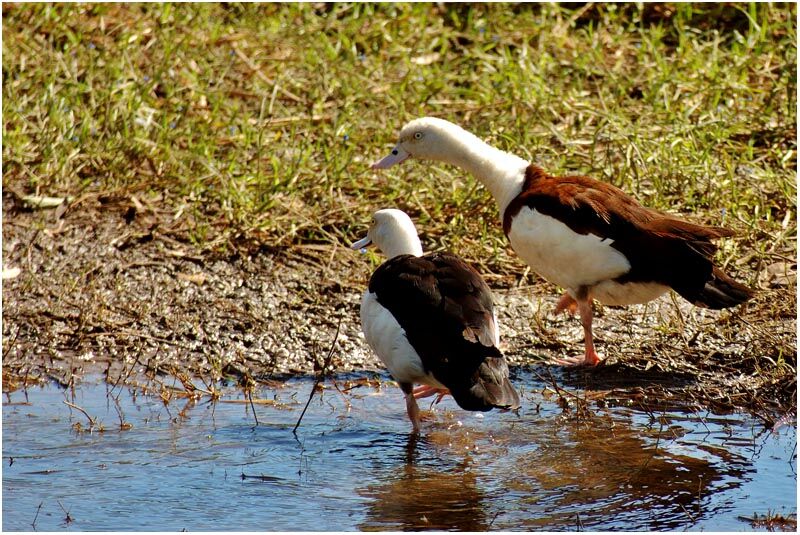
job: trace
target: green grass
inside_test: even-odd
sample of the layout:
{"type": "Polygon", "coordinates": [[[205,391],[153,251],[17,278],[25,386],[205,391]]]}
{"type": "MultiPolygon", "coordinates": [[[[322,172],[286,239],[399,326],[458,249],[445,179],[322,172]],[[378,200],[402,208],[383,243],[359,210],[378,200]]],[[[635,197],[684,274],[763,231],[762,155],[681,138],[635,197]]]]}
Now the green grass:
{"type": "Polygon", "coordinates": [[[420,115],[448,118],[505,149],[531,159],[555,173],[585,173],[618,185],[650,206],[736,229],[741,237],[725,242],[720,258],[725,264],[754,251],[749,264],[753,281],[757,266],[796,256],[796,6],[763,4],[593,5],[576,9],[554,5],[487,5],[367,4],[155,5],[4,5],[3,20],[3,186],[21,192],[55,196],[110,192],[165,204],[186,231],[186,238],[212,250],[233,247],[238,236],[254,236],[271,245],[344,242],[360,237],[373,210],[394,205],[415,216],[427,248],[450,247],[495,273],[521,272],[525,267],[508,254],[493,202],[484,188],[452,167],[414,163],[378,174],[367,165],[387,152],[403,123],[420,115]]]}

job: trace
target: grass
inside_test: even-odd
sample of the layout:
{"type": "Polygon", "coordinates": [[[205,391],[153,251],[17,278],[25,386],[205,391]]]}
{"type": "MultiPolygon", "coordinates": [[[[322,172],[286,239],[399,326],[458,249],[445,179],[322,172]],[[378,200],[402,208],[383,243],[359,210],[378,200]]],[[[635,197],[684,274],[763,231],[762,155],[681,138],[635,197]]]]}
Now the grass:
{"type": "Polygon", "coordinates": [[[394,205],[413,214],[428,249],[452,248],[506,282],[525,269],[509,250],[488,192],[451,166],[411,164],[379,175],[367,165],[384,154],[407,119],[429,114],[451,119],[505,149],[529,158],[555,173],[586,173],[621,187],[647,205],[738,230],[739,238],[723,242],[720,262],[735,265],[754,286],[763,266],[796,259],[796,6],[759,4],[589,5],[577,9],[558,5],[240,4],[33,5],[4,5],[3,74],[3,188],[22,194],[80,197],[84,195],[136,196],[169,212],[185,239],[208,251],[235,248],[247,237],[274,246],[346,243],[361,235],[373,210],[394,205]]]}
{"type": "Polygon", "coordinates": [[[230,248],[239,236],[254,236],[273,245],[347,242],[362,232],[373,209],[398,205],[416,217],[428,248],[452,247],[496,273],[520,272],[522,263],[510,260],[489,193],[451,167],[414,164],[382,175],[369,170],[368,164],[386,152],[404,121],[429,114],[451,119],[506,149],[538,162],[554,173],[586,173],[624,188],[645,204],[736,229],[741,238],[726,243],[721,253],[725,264],[756,250],[752,263],[796,256],[796,6],[747,4],[704,5],[589,5],[578,9],[554,5],[301,4],[240,5],[103,4],[97,5],[5,5],[3,27],[3,186],[10,190],[56,196],[112,191],[168,205],[190,239],[206,249],[230,248]]]}

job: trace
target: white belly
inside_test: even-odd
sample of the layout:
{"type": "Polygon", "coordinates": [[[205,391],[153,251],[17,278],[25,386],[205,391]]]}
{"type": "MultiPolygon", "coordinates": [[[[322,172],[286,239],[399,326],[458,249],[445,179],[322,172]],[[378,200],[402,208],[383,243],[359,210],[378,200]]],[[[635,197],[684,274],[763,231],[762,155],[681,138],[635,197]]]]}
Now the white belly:
{"type": "Polygon", "coordinates": [[[612,305],[628,305],[645,303],[655,299],[669,290],[669,287],[655,282],[630,282],[622,284],[612,281],[605,281],[593,287],[590,291],[591,297],[605,304],[612,305]]]}
{"type": "Polygon", "coordinates": [[[590,295],[600,302],[611,305],[624,305],[649,302],[670,289],[662,284],[650,282],[636,282],[621,284],[612,280],[628,272],[631,266],[626,257],[612,246],[614,240],[590,234],[583,235],[572,231],[567,225],[556,219],[524,206],[513,220],[508,237],[515,252],[537,273],[548,281],[567,289],[574,298],[578,287],[590,287],[590,295]]]}
{"type": "Polygon", "coordinates": [[[439,388],[446,388],[425,372],[421,359],[409,342],[403,329],[391,313],[379,303],[375,294],[367,290],[363,295],[361,307],[361,321],[366,340],[396,381],[407,383],[418,383],[425,384],[439,388]]]}
{"type": "Polygon", "coordinates": [[[549,281],[568,289],[576,289],[582,286],[591,286],[621,276],[629,271],[630,265],[626,257],[612,246],[613,240],[590,234],[583,235],[575,232],[562,222],[528,207],[523,207],[513,220],[508,237],[514,250],[534,271],[549,281]]]}

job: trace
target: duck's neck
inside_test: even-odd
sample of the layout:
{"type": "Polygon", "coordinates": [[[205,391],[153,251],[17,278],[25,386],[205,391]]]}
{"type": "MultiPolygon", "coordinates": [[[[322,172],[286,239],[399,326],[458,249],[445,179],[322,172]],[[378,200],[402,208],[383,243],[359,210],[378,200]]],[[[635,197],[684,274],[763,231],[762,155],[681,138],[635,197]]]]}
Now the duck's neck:
{"type": "Polygon", "coordinates": [[[525,176],[525,170],[531,163],[519,157],[491,146],[467,131],[461,130],[458,136],[451,138],[452,144],[444,160],[469,172],[488,189],[497,203],[501,220],[508,205],[521,192],[525,176]]]}
{"type": "Polygon", "coordinates": [[[415,232],[413,235],[407,234],[395,234],[392,238],[381,244],[380,248],[387,257],[389,259],[402,255],[412,255],[418,257],[423,255],[422,247],[418,236],[415,232]]]}

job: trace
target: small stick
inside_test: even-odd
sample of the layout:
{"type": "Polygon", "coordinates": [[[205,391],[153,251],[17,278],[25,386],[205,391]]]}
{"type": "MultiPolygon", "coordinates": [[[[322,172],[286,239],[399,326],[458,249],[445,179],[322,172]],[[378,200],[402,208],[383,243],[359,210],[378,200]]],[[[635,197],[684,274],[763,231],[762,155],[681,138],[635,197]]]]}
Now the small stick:
{"type": "Polygon", "coordinates": [[[252,409],[255,420],[256,426],[260,425],[259,424],[257,414],[254,403],[253,402],[252,391],[252,387],[247,390],[247,394],[251,408],[252,409]]]}
{"type": "Polygon", "coordinates": [[[17,338],[22,328],[18,327],[15,333],[13,338],[8,342],[7,347],[3,349],[3,355],[8,355],[9,353],[16,343],[17,338]]]}
{"type": "Polygon", "coordinates": [[[273,481],[282,481],[282,479],[278,477],[265,475],[249,475],[242,472],[241,476],[240,476],[242,480],[251,479],[255,479],[266,482],[268,481],[272,482],[273,481]]]}
{"type": "MultiPolygon", "coordinates": [[[[550,382],[554,388],[555,392],[561,397],[563,397],[562,393],[566,394],[574,398],[579,401],[585,401],[585,399],[582,399],[577,395],[563,388],[559,387],[552,373],[548,369],[549,379],[550,382]]],[[[532,370],[535,375],[543,382],[547,382],[548,380],[536,371],[532,370]]]]}
{"type": "Polygon", "coordinates": [[[121,393],[116,396],[116,398],[113,394],[109,393],[107,397],[109,397],[114,401],[116,410],[120,421],[120,429],[123,430],[129,429],[132,427],[131,424],[127,424],[125,421],[123,412],[119,400],[121,393]]]}
{"type": "Polygon", "coordinates": [[[490,522],[487,527],[487,531],[490,530],[491,530],[492,526],[497,518],[501,512],[502,511],[497,511],[490,522]]]}
{"type": "Polygon", "coordinates": [[[312,388],[311,392],[304,408],[296,424],[293,429],[293,433],[296,437],[296,432],[313,397],[317,387],[321,382],[330,364],[331,359],[333,355],[334,349],[340,333],[341,324],[343,318],[340,317],[335,336],[331,345],[327,356],[324,362],[322,371],[321,372],[312,388]]]}
{"type": "Polygon", "coordinates": [[[85,415],[89,421],[90,426],[93,427],[96,423],[96,421],[82,408],[66,400],[63,400],[63,403],[70,407],[75,409],[79,411],[85,415]]]}
{"type": "Polygon", "coordinates": [[[39,502],[41,503],[38,505],[35,517],[32,523],[32,527],[34,530],[35,532],[36,528],[36,522],[38,518],[39,513],[43,505],[43,502],[39,502]]]}
{"type": "Polygon", "coordinates": [[[72,523],[73,519],[70,514],[64,507],[58,499],[57,502],[65,514],[65,518],[64,520],[66,524],[72,523]]]}
{"type": "MultiPolygon", "coordinates": [[[[696,520],[695,519],[688,511],[683,505],[684,504],[679,504],[684,513],[685,513],[691,522],[693,522],[696,520]]],[[[743,517],[738,517],[741,518],[743,517]]]]}

